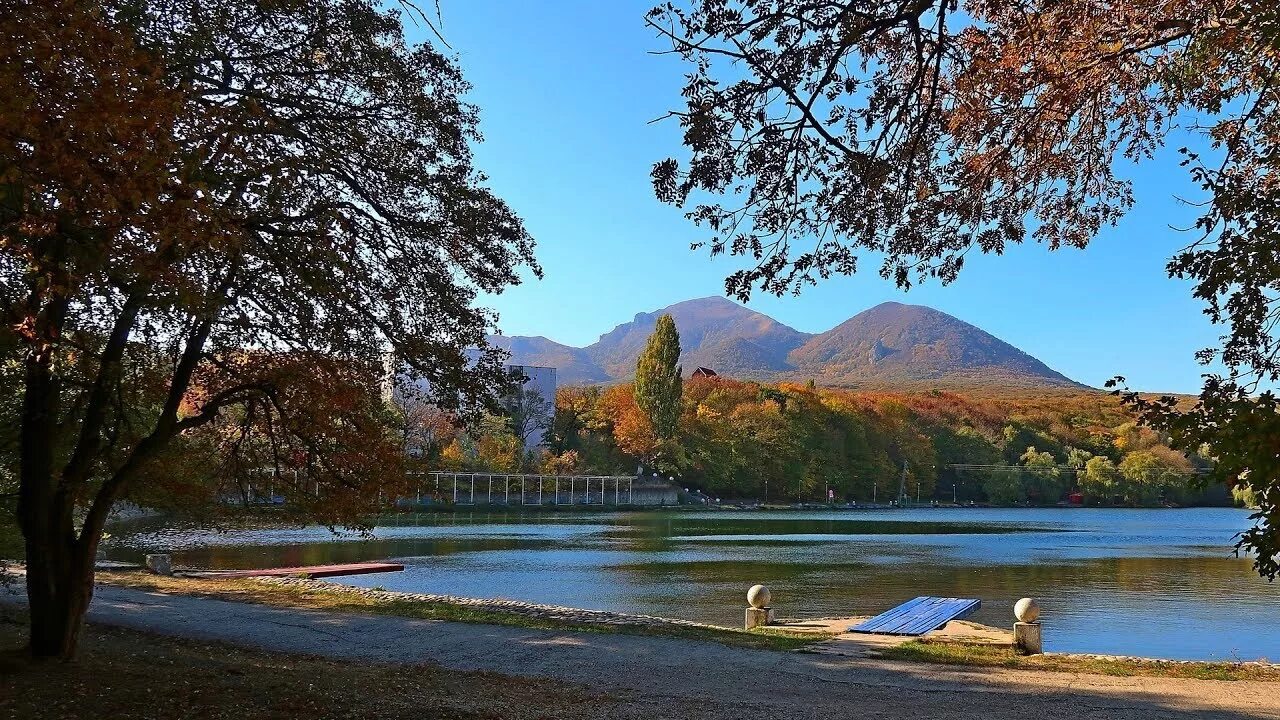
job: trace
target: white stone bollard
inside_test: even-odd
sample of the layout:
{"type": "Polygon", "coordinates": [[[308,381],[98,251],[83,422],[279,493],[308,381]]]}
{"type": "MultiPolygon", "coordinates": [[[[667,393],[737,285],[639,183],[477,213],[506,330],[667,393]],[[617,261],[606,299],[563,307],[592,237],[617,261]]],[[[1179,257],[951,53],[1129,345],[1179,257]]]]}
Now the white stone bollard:
{"type": "Polygon", "coordinates": [[[747,598],[749,605],[745,611],[745,628],[749,630],[759,626],[772,624],[775,619],[774,610],[769,604],[771,600],[771,593],[767,587],[757,584],[748,589],[747,598]]]}
{"type": "Polygon", "coordinates": [[[1014,625],[1014,645],[1017,650],[1025,654],[1043,654],[1041,625],[1038,621],[1040,610],[1037,602],[1031,598],[1022,598],[1014,605],[1014,613],[1017,621],[1014,625]]]}
{"type": "Polygon", "coordinates": [[[171,555],[166,554],[149,554],[145,556],[145,567],[148,571],[158,575],[172,575],[171,555]]]}

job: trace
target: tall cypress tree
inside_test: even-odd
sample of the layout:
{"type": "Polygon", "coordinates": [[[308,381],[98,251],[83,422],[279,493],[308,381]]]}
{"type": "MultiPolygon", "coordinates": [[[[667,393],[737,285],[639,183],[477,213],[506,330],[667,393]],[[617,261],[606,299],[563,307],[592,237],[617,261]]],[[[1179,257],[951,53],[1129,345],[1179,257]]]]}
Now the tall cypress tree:
{"type": "Polygon", "coordinates": [[[664,314],[658,320],[655,328],[638,360],[634,386],[635,399],[638,406],[648,417],[660,442],[675,437],[680,410],[682,389],[681,368],[678,363],[681,350],[679,335],[671,314],[664,314]]]}

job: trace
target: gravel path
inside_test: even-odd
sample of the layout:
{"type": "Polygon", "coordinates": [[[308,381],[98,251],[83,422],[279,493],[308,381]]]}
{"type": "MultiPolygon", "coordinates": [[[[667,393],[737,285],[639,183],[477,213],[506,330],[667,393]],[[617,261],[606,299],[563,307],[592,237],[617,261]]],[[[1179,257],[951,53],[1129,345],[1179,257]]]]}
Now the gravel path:
{"type": "Polygon", "coordinates": [[[300,610],[151,592],[99,585],[89,613],[89,621],[170,635],[222,641],[268,650],[406,663],[434,662],[448,668],[491,671],[580,683],[649,708],[653,718],[911,718],[1032,718],[1036,720],[1063,718],[1280,718],[1280,686],[1263,683],[1128,678],[990,669],[971,669],[733,648],[710,643],[614,634],[566,632],[300,610]]]}

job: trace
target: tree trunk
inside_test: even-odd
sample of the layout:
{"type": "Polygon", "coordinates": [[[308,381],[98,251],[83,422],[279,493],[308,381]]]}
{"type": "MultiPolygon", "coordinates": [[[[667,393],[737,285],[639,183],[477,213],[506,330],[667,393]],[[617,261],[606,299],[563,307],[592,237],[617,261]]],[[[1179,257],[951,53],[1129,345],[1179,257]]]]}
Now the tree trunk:
{"type": "MultiPolygon", "coordinates": [[[[93,553],[86,557],[80,543],[66,541],[67,535],[51,527],[52,533],[28,535],[26,539],[27,573],[27,590],[30,618],[30,653],[36,658],[72,659],[75,653],[81,625],[93,593],[93,553]]],[[[61,514],[58,508],[49,507],[51,516],[61,514]]]]}
{"type": "Polygon", "coordinates": [[[55,451],[58,419],[59,381],[51,369],[52,350],[46,345],[28,358],[25,376],[20,449],[20,479],[17,515],[24,536],[26,555],[26,580],[31,625],[30,650],[34,657],[70,659],[75,651],[81,622],[93,590],[93,561],[99,537],[77,540],[74,521],[74,496],[55,473],[55,451]]]}

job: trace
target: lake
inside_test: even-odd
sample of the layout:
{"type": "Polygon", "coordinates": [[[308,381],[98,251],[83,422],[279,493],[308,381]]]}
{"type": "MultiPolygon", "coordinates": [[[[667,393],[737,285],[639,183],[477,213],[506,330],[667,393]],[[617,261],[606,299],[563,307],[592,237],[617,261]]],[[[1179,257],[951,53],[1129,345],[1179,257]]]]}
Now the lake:
{"type": "Polygon", "coordinates": [[[769,586],[781,617],[873,614],[920,594],[980,598],[984,606],[971,620],[1011,628],[1013,602],[1026,595],[1040,600],[1046,650],[1214,660],[1280,658],[1280,587],[1255,576],[1248,560],[1232,555],[1233,536],[1249,526],[1247,511],[1221,508],[1143,510],[923,508],[873,511],[763,511],[421,514],[388,517],[371,537],[337,536],[323,528],[236,530],[227,532],[150,526],[145,522],[120,525],[107,545],[107,558],[138,561],[144,552],[172,551],[176,564],[214,568],[257,568],[390,559],[405,563],[406,571],[336,579],[349,584],[398,590],[513,599],[740,625],[746,588],[758,582],[769,586]]]}

